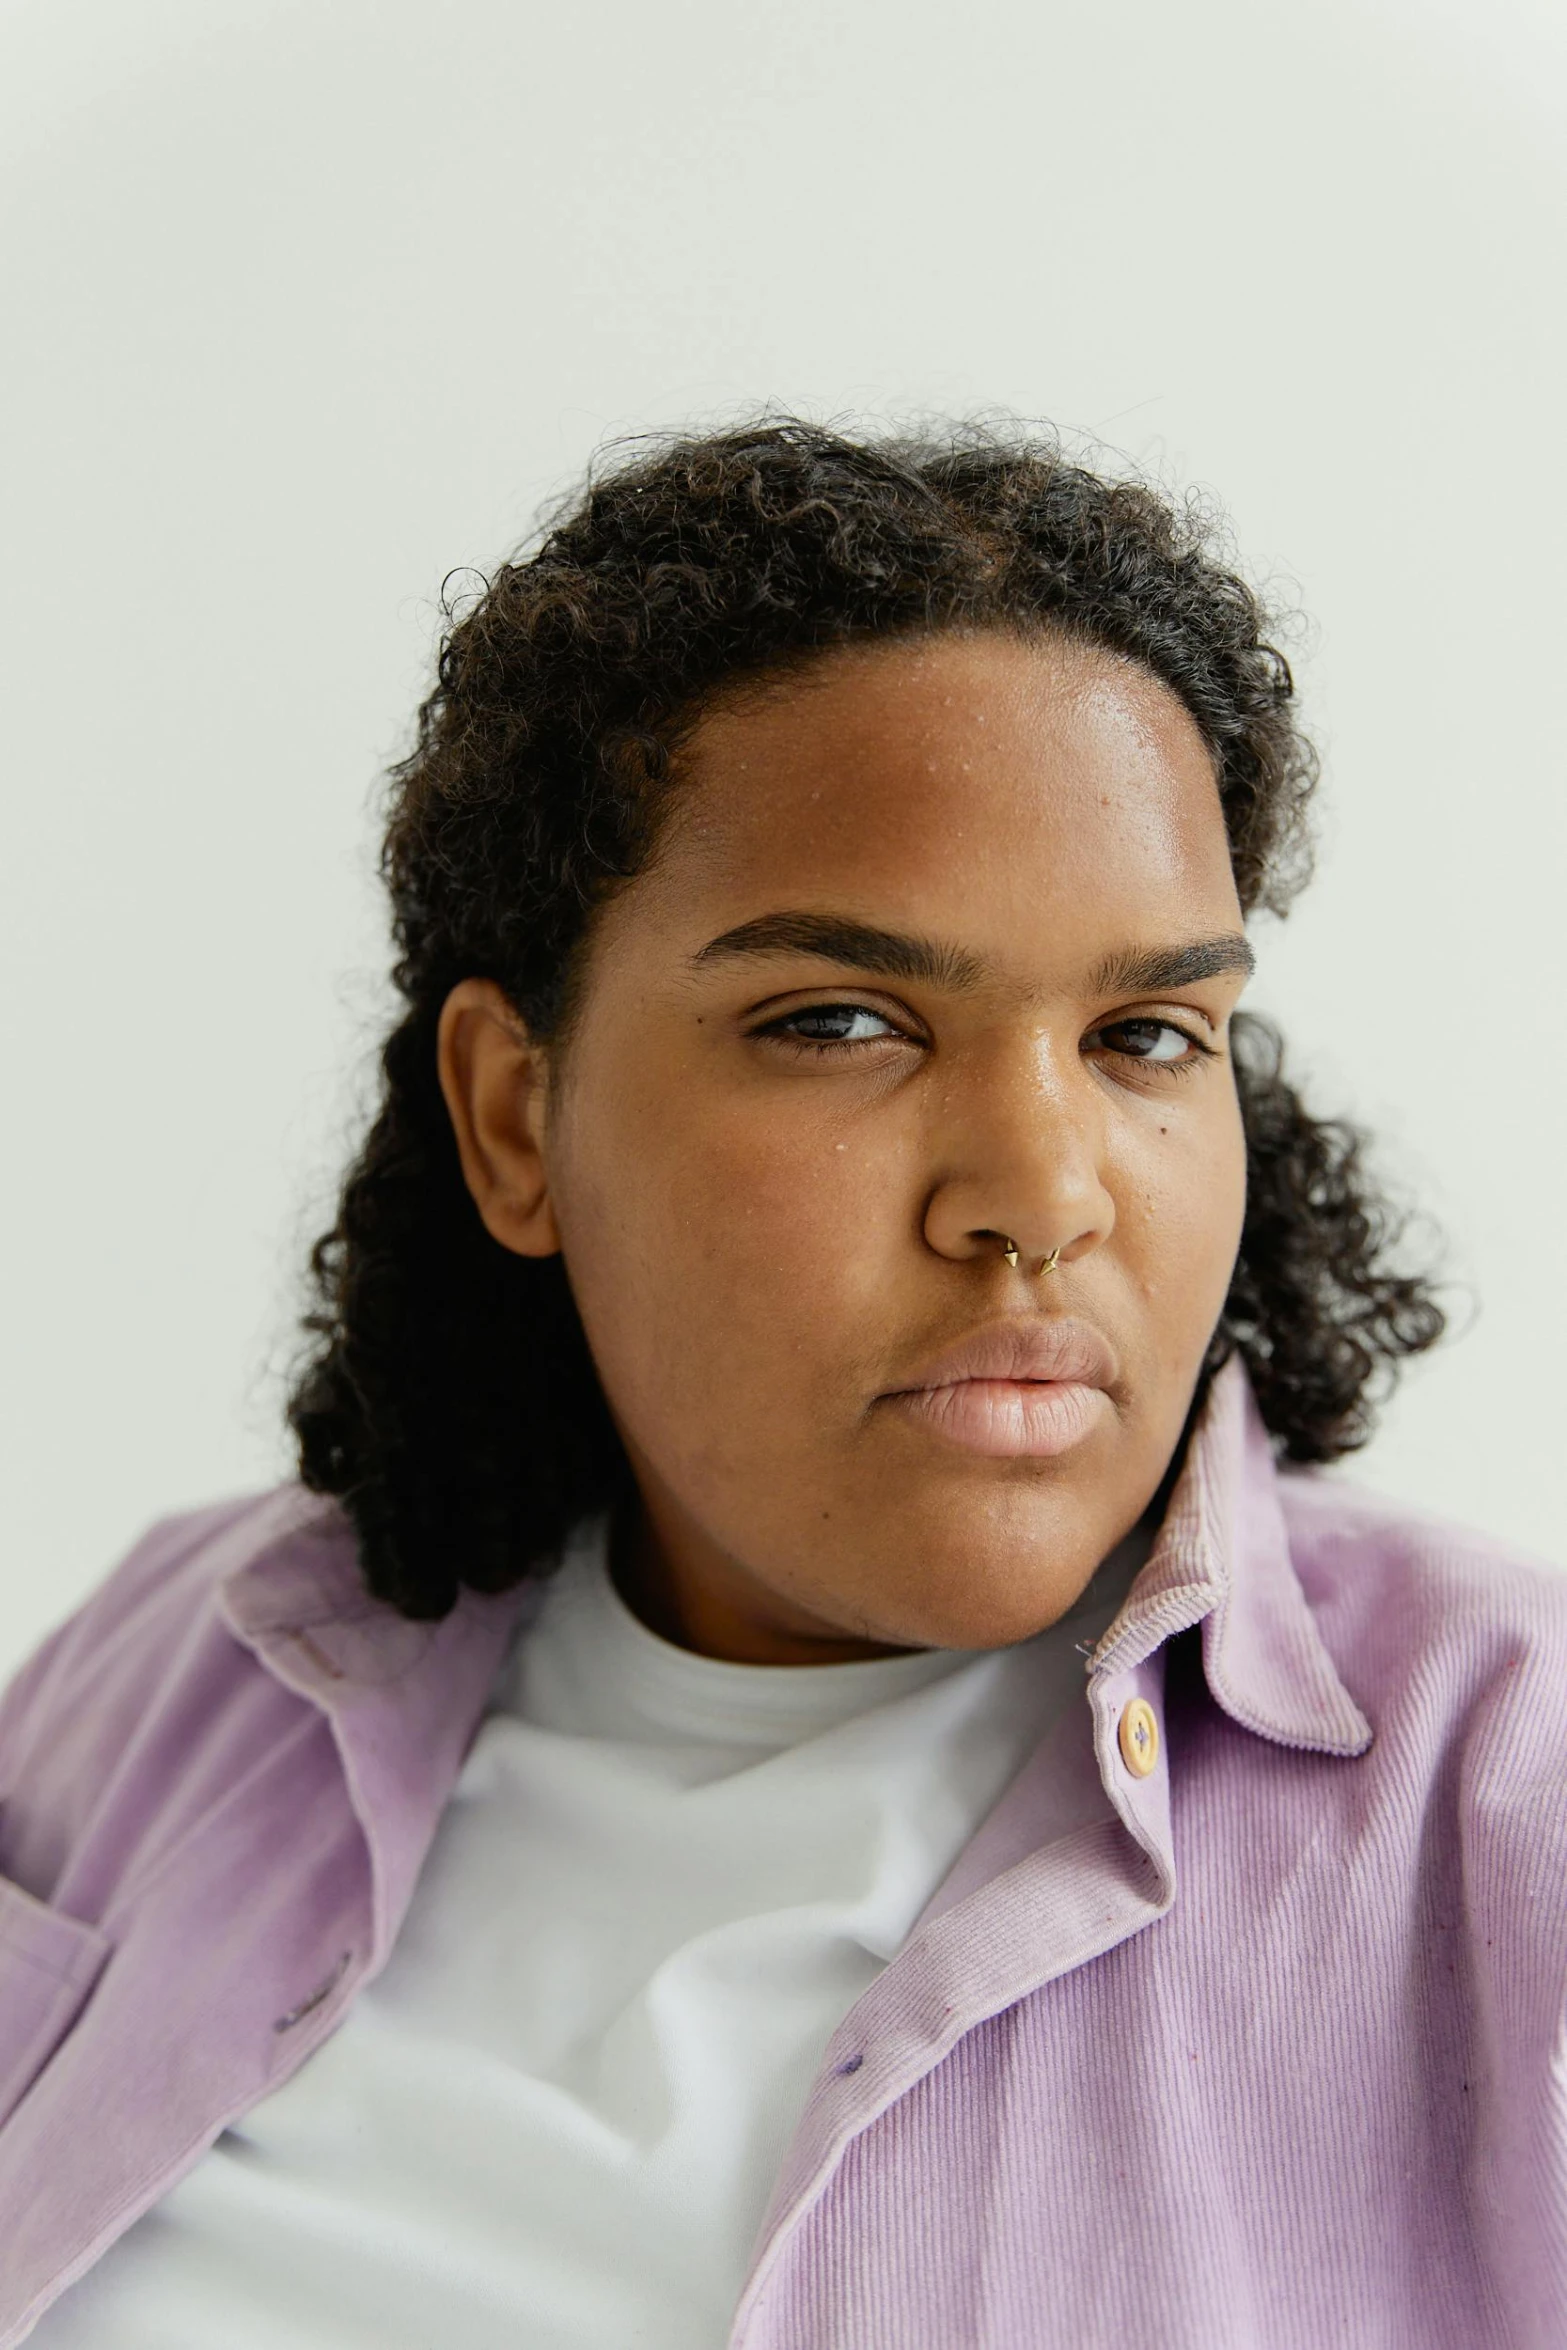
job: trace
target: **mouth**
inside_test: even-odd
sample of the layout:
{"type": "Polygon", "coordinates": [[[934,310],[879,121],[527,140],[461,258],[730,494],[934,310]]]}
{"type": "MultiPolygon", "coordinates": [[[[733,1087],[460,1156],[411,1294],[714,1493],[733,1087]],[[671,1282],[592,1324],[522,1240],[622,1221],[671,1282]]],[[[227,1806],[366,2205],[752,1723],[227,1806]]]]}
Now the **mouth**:
{"type": "Polygon", "coordinates": [[[992,1457],[1050,1457],[1063,1454],[1090,1436],[1112,1409],[1104,1389],[1081,1380],[1029,1380],[969,1378],[937,1386],[928,1386],[893,1392],[885,1401],[943,1440],[972,1453],[992,1457]]]}
{"type": "Polygon", "coordinates": [[[1105,1334],[1084,1318],[1054,1315],[1005,1317],[978,1328],[927,1361],[917,1374],[885,1393],[880,1401],[947,1443],[972,1453],[993,1457],[1052,1457],[1066,1452],[1093,1434],[1114,1410],[1109,1391],[1120,1376],[1116,1353],[1105,1334]]]}

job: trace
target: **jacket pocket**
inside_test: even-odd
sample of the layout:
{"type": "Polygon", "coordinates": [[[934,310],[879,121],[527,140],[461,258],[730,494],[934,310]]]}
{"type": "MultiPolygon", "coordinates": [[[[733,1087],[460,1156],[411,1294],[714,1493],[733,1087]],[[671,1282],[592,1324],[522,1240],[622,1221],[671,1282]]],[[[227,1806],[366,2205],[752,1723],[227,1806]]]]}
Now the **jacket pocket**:
{"type": "Polygon", "coordinates": [[[5,2123],[76,2020],[112,1949],[111,1939],[96,1926],[53,1909],[13,1881],[0,1876],[0,2127],[5,2123]]]}

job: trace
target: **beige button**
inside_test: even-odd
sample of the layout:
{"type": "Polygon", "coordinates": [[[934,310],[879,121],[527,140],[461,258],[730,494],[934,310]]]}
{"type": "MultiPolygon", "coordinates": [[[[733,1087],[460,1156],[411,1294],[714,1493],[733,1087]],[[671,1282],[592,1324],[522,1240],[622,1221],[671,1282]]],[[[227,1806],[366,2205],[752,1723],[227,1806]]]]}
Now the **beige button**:
{"type": "Polygon", "coordinates": [[[1159,1738],[1157,1719],[1151,1707],[1141,1698],[1131,1700],[1121,1712],[1118,1729],[1118,1739],[1122,1760],[1134,1776],[1145,1777],[1155,1769],[1158,1760],[1159,1738]]]}

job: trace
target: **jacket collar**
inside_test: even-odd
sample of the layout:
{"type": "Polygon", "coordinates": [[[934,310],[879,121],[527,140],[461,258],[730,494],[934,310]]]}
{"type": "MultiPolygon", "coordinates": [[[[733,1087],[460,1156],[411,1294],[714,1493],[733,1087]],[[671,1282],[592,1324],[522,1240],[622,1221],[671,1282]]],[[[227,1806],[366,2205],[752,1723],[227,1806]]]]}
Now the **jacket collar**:
{"type": "MultiPolygon", "coordinates": [[[[477,1728],[506,1648],[542,1596],[537,1577],[495,1597],[465,1590],[448,1617],[415,1623],[365,1592],[352,1526],[340,1504],[290,1482],[270,1492],[225,1531],[215,1561],[220,1611],[232,1631],[278,1679],[321,1707],[333,1724],[352,1801],[372,1850],[376,1891],[372,1971],[389,1951],[434,1828],[477,1728]]],[[[1156,1540],[1118,1615],[1089,1658],[1090,1680],[1131,1671],[1176,1632],[1200,1622],[1205,1676],[1214,1699],[1239,1725],[1286,1746],[1346,1755],[1364,1752],[1373,1735],[1321,1641],[1291,1558],[1271,1444],[1242,1361],[1234,1357],[1212,1379],[1156,1540]]]]}
{"type": "Polygon", "coordinates": [[[1185,1460],[1152,1550],[1116,1619],[1091,1654],[1090,1675],[1123,1672],[1140,1663],[1173,1634],[1200,1621],[1204,1675],[1214,1700],[1240,1725],[1286,1746],[1351,1756],[1367,1750],[1372,1728],[1346,1688],[1323,1643],[1293,1563],[1273,1449],[1242,1360],[1236,1355],[1215,1374],[1192,1431],[1185,1460]]]}
{"type": "Polygon", "coordinates": [[[313,1496],[293,1481],[265,1497],[231,1565],[220,1566],[218,1608],[231,1630],[275,1677],[319,1706],[330,1720],[352,1804],[371,1850],[373,1895],[371,1975],[389,1954],[435,1828],[474,1735],[512,1632],[536,1604],[542,1587],[534,1578],[497,1597],[464,1589],[455,1608],[439,1621],[412,1621],[367,1592],[360,1572],[353,1524],[335,1498],[313,1496]]]}

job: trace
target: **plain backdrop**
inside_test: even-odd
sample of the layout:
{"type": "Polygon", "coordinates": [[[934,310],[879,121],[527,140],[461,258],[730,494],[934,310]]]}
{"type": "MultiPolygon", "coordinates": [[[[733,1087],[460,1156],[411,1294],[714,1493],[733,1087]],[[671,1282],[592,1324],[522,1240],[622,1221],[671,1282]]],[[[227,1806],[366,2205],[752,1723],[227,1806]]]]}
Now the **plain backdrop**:
{"type": "Polygon", "coordinates": [[[788,0],[273,4],[274,0],[38,0],[0,11],[4,373],[4,1470],[0,1543],[0,1671],[83,1596],[154,1517],[290,1474],[280,1409],[307,1251],[363,1119],[388,992],[375,868],[377,791],[429,676],[446,573],[494,563],[608,436],[779,405],[849,425],[939,410],[1041,419],[1226,508],[1246,567],[1303,615],[1291,651],[1325,762],[1320,879],[1286,924],[1259,923],[1256,1002],[1282,1019],[1311,1102],[1374,1128],[1387,1178],[1442,1226],[1456,1335],[1407,1379],[1374,1445],[1345,1472],[1561,1560],[1564,1005],[1562,314],[1567,32],[1546,2],[1133,0],[1088,8],[1058,0],[788,0]]]}

